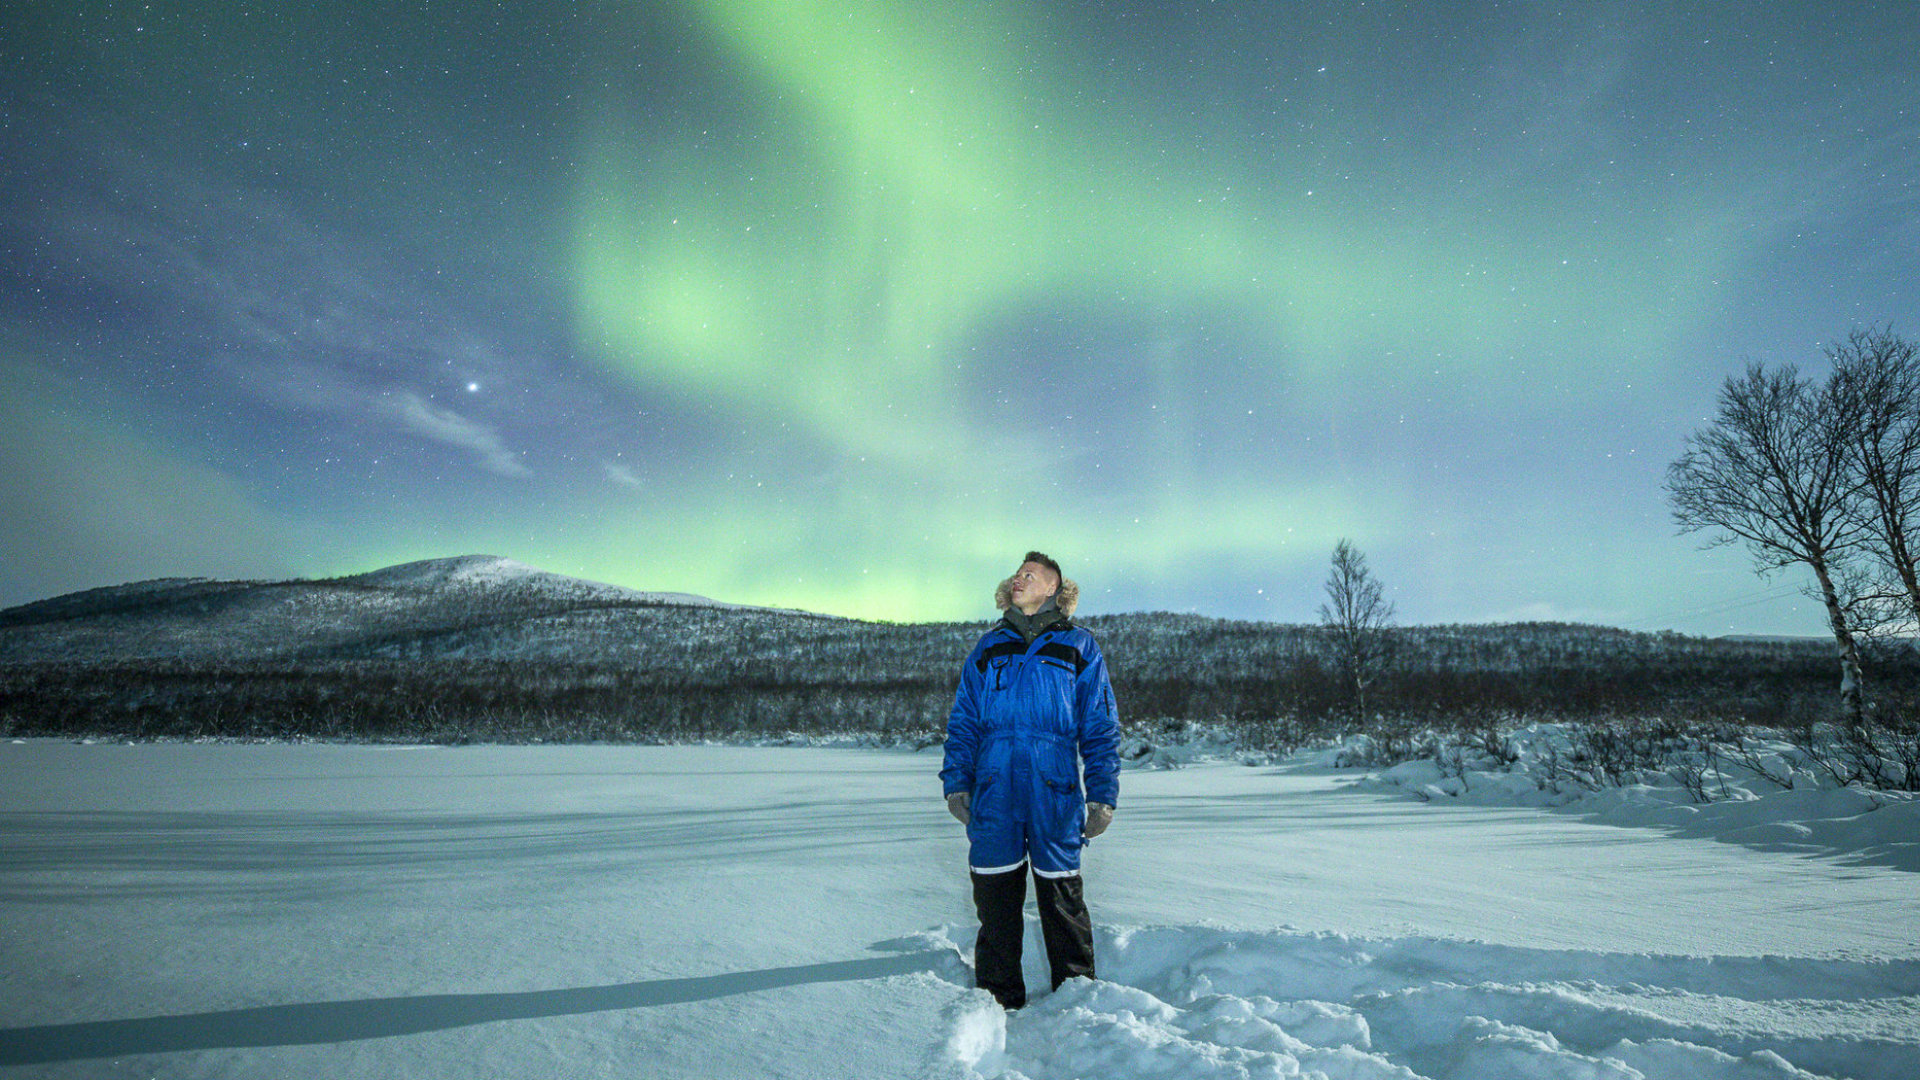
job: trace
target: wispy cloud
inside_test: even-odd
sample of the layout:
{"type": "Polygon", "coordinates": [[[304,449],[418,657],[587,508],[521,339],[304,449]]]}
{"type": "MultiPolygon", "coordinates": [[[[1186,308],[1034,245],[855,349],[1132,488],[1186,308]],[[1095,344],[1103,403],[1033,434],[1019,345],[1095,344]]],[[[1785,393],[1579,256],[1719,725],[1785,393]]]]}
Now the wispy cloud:
{"type": "Polygon", "coordinates": [[[491,387],[530,385],[552,399],[548,353],[532,338],[526,320],[488,306],[465,285],[444,284],[407,262],[405,249],[350,222],[314,214],[287,192],[221,173],[190,152],[120,126],[107,127],[83,109],[49,106],[26,117],[36,137],[22,139],[23,160],[7,163],[20,174],[20,192],[0,192],[0,237],[34,255],[16,269],[23,277],[67,295],[108,299],[115,306],[167,314],[142,321],[144,338],[171,358],[206,364],[210,371],[256,391],[301,386],[319,372],[324,386],[436,389],[476,381],[491,387]]]}
{"type": "Polygon", "coordinates": [[[481,467],[502,476],[523,477],[532,475],[518,454],[507,448],[497,433],[487,426],[434,403],[415,393],[405,392],[378,399],[378,412],[412,434],[473,453],[481,467]]]}
{"type": "Polygon", "coordinates": [[[642,479],[627,466],[617,462],[603,459],[601,463],[604,471],[609,480],[620,485],[637,489],[644,486],[642,479]]]}

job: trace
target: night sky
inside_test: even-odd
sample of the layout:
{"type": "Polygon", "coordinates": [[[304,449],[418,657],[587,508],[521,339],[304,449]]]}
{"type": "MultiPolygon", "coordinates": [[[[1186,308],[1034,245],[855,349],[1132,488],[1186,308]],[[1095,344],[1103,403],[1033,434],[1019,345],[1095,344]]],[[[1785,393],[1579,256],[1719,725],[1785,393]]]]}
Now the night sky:
{"type": "Polygon", "coordinates": [[[636,1],[631,3],[78,3],[9,5],[0,31],[0,605],[152,576],[315,577],[479,551],[623,586],[901,621],[986,617],[992,586],[1030,546],[1049,551],[1085,588],[1084,611],[1176,610],[1239,618],[1311,621],[1334,542],[1351,537],[1410,623],[1561,619],[1700,633],[1822,633],[1799,577],[1756,578],[1745,553],[1676,534],[1661,487],[1665,468],[1748,359],[1821,368],[1821,348],[1860,326],[1920,334],[1920,12],[1912,3],[885,3],[636,1]]]}

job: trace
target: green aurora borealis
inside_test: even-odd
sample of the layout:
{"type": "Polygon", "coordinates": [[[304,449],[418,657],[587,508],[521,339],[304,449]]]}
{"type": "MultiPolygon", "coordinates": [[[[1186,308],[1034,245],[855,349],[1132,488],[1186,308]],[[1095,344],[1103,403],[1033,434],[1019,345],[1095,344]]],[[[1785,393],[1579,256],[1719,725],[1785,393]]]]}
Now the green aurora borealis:
{"type": "Polygon", "coordinates": [[[1353,537],[1412,621],[1566,618],[1701,632],[1820,632],[1789,581],[1758,582],[1735,551],[1699,552],[1668,524],[1659,477],[1725,376],[1751,358],[1818,364],[1820,345],[1861,324],[1911,329],[1920,235],[1914,20],[1901,5],[1771,5],[1762,13],[1666,5],[767,3],[568,5],[553,13],[408,4],[122,9],[12,16],[22,60],[4,80],[8,186],[0,463],[24,481],[7,498],[0,602],[166,574],[315,576],[475,550],[641,588],[887,619],[982,617],[992,582],[1029,546],[1052,551],[1087,588],[1087,610],[1181,609],[1241,618],[1310,619],[1333,541],[1353,537]]]}

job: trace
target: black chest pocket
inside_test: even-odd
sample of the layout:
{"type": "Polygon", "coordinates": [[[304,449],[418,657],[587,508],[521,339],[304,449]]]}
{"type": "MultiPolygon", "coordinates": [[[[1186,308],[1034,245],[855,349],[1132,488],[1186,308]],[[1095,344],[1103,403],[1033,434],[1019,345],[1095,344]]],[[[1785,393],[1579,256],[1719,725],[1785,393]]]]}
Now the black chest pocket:
{"type": "Polygon", "coordinates": [[[1011,657],[1001,656],[989,661],[989,673],[993,689],[997,691],[1006,689],[1007,671],[1013,661],[1011,657]]]}

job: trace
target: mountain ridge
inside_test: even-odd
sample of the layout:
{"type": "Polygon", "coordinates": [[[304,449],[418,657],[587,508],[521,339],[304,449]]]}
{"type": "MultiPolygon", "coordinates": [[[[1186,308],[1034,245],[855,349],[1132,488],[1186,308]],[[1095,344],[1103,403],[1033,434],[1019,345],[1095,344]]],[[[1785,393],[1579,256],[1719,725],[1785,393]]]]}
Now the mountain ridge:
{"type": "MultiPolygon", "coordinates": [[[[461,636],[518,634],[519,646],[497,651],[502,659],[580,653],[561,639],[578,635],[587,613],[653,610],[821,619],[825,616],[732,604],[689,593],[644,591],[557,574],[497,556],[478,554],[409,562],[356,574],[317,579],[264,579],[160,578],[75,592],[0,610],[0,663],[250,660],[425,655],[419,647],[461,636]]],[[[470,651],[454,645],[451,656],[470,651]]]]}
{"type": "MultiPolygon", "coordinates": [[[[113,733],[141,736],[410,737],[459,740],[702,738],[745,732],[850,730],[924,734],[938,731],[952,703],[957,672],[989,620],[911,623],[868,622],[800,611],[732,605],[685,593],[646,592],[558,575],[494,555],[416,561],[337,578],[252,581],[173,577],[85,591],[0,611],[0,734],[113,733]]],[[[1735,642],[1589,626],[1538,623],[1396,627],[1400,658],[1375,695],[1406,723],[1485,723],[1487,717],[1785,717],[1823,707],[1833,693],[1830,648],[1786,642],[1735,642]]],[[[1316,625],[1248,622],[1165,612],[1078,616],[1098,637],[1126,714],[1160,721],[1229,720],[1272,731],[1329,730],[1343,722],[1346,695],[1316,625]]]]}
{"type": "MultiPolygon", "coordinates": [[[[0,609],[0,630],[23,624],[110,613],[120,608],[137,608],[245,589],[356,587],[426,593],[441,588],[501,588],[544,593],[558,599],[774,613],[825,619],[848,618],[800,609],[736,603],[685,592],[638,589],[552,572],[502,556],[475,553],[405,562],[358,573],[322,578],[227,579],[203,577],[163,577],[89,588],[0,609]]],[[[1297,627],[1305,624],[1224,618],[1193,612],[1144,611],[1106,614],[1094,618],[1192,618],[1225,624],[1297,627]]],[[[1699,640],[1760,644],[1799,645],[1826,641],[1818,635],[1764,635],[1734,634],[1699,640]]],[[[1528,622],[1476,624],[1437,624],[1433,627],[1552,626],[1585,627],[1617,633],[1658,635],[1669,632],[1629,630],[1600,624],[1528,622]]]]}

